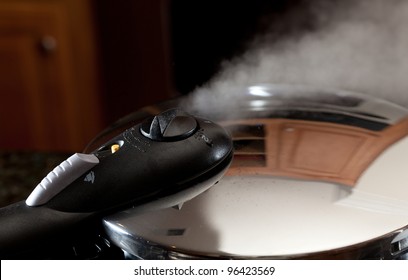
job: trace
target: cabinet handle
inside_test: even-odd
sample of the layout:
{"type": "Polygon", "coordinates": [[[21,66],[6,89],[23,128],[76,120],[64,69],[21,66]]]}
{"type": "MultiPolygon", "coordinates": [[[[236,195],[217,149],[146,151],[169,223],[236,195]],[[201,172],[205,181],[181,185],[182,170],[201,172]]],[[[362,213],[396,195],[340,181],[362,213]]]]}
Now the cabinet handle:
{"type": "Polygon", "coordinates": [[[49,35],[44,35],[40,40],[40,46],[42,51],[47,54],[52,53],[56,50],[57,46],[57,42],[55,38],[54,37],[49,35]]]}

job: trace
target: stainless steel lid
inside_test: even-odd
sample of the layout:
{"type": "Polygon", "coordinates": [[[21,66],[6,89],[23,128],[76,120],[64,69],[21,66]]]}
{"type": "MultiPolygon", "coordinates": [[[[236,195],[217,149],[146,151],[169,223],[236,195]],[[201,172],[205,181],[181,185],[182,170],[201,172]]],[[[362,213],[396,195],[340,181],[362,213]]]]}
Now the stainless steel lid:
{"type": "MultiPolygon", "coordinates": [[[[190,97],[174,100],[155,106],[148,107],[125,118],[114,127],[119,129],[146,116],[171,107],[177,106],[220,122],[232,133],[235,146],[235,157],[226,177],[210,190],[186,203],[178,210],[173,208],[150,211],[146,208],[131,209],[103,219],[106,232],[116,245],[135,257],[148,258],[181,258],[194,257],[213,258],[322,258],[326,257],[357,258],[391,258],[403,254],[408,248],[408,171],[408,110],[386,101],[359,94],[337,90],[323,90],[300,86],[272,85],[257,85],[235,89],[236,98],[225,104],[209,99],[203,109],[190,97]]],[[[95,142],[104,138],[102,134],[95,142]]]]}

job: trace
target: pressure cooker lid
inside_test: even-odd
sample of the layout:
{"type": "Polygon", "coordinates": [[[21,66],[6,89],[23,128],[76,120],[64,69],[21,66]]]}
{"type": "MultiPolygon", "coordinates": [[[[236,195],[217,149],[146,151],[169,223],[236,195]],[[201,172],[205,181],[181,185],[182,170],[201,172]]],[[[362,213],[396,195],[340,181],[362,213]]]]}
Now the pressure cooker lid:
{"type": "MultiPolygon", "coordinates": [[[[176,105],[217,121],[230,131],[234,142],[235,153],[232,165],[224,178],[207,192],[185,203],[180,207],[149,211],[148,207],[132,209],[104,218],[104,227],[111,240],[129,254],[142,258],[157,257],[161,254],[185,256],[232,258],[288,258],[314,255],[323,252],[341,250],[387,240],[389,254],[396,254],[406,249],[402,245],[408,223],[408,156],[408,110],[386,101],[360,94],[336,90],[323,90],[300,86],[270,85],[256,85],[235,90],[238,97],[227,106],[211,101],[202,109],[189,96],[146,108],[127,117],[110,130],[121,129],[138,119],[176,105]]],[[[94,141],[100,141],[109,131],[94,141]]]]}

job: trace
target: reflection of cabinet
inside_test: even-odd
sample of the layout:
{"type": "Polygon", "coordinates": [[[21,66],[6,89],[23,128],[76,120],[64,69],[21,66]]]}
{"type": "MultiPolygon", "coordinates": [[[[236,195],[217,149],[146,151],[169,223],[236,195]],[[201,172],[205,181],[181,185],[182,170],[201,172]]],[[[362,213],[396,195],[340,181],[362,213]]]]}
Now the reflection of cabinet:
{"type": "Polygon", "coordinates": [[[231,132],[236,144],[236,155],[228,174],[261,174],[302,178],[308,178],[331,181],[353,186],[361,174],[376,157],[393,142],[408,134],[408,119],[381,132],[377,132],[355,127],[330,123],[295,120],[273,119],[257,119],[225,124],[231,132]]]}
{"type": "Polygon", "coordinates": [[[1,0],[0,5],[0,93],[0,125],[1,131],[0,148],[56,150],[81,150],[84,146],[101,128],[97,90],[95,57],[92,26],[89,22],[89,1],[75,0],[63,0],[59,1],[45,0],[29,1],[17,0],[13,1],[1,0]]]}
{"type": "Polygon", "coordinates": [[[353,182],[353,171],[361,165],[360,161],[369,150],[376,137],[373,133],[343,126],[338,127],[331,124],[323,124],[292,123],[283,123],[280,128],[280,162],[279,166],[281,171],[287,173],[300,174],[325,178],[331,178],[344,181],[346,183],[353,182]]]}

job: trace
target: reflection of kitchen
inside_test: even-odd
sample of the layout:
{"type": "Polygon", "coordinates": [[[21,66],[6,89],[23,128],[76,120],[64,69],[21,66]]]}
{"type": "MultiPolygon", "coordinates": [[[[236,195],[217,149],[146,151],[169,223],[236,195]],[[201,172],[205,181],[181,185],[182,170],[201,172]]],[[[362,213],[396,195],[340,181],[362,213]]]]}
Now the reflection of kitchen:
{"type": "Polygon", "coordinates": [[[408,134],[408,119],[406,118],[393,125],[378,131],[358,127],[332,123],[303,120],[277,119],[252,119],[228,122],[224,124],[234,137],[235,157],[228,175],[247,174],[272,175],[308,179],[314,179],[335,182],[350,186],[354,186],[361,175],[372,162],[389,146],[408,134]]]}

